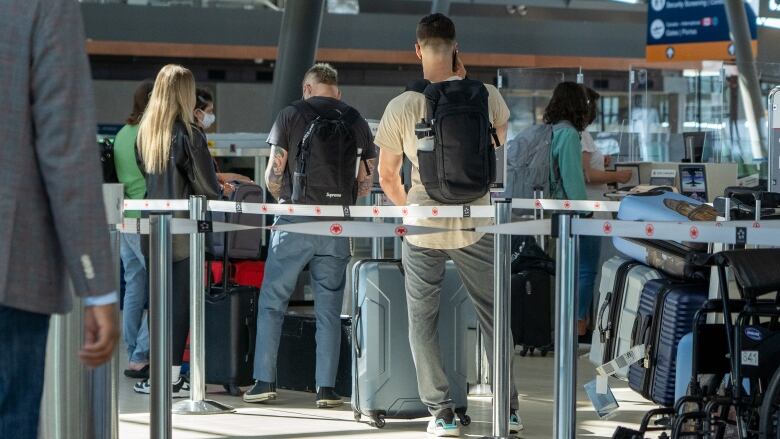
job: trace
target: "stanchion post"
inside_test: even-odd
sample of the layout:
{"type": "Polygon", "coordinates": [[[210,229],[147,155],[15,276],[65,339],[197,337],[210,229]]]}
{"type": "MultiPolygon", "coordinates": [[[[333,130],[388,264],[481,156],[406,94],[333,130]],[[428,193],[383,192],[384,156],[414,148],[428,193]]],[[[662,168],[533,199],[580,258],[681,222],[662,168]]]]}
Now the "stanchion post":
{"type": "MultiPolygon", "coordinates": [[[[371,239],[371,249],[372,259],[383,259],[385,256],[385,245],[384,238],[378,238],[371,239]]],[[[372,193],[372,202],[374,206],[381,206],[382,204],[383,193],[379,190],[374,190],[372,193]]],[[[384,222],[384,218],[374,218],[373,221],[379,223],[384,222]]]]}
{"type": "Polygon", "coordinates": [[[556,267],[556,308],[555,321],[557,330],[556,335],[554,390],[555,404],[553,437],[557,439],[574,439],[576,435],[576,362],[577,340],[576,336],[577,282],[578,253],[577,249],[578,237],[572,235],[572,214],[555,214],[553,218],[552,231],[557,234],[556,267]]]}
{"type": "Polygon", "coordinates": [[[172,439],[171,401],[172,395],[171,357],[171,335],[172,327],[170,318],[172,283],[172,234],[170,213],[150,214],[150,261],[149,265],[150,293],[150,355],[151,406],[150,427],[150,439],[172,439]]]}
{"type": "MultiPolygon", "coordinates": [[[[493,336],[493,408],[492,419],[493,423],[492,438],[509,438],[509,424],[511,389],[511,367],[513,351],[509,340],[511,311],[510,278],[511,267],[510,256],[511,250],[510,245],[512,236],[505,234],[496,234],[494,238],[494,277],[493,336]]],[[[503,224],[511,222],[511,199],[494,200],[495,208],[495,219],[497,224],[503,224]]]]}
{"type": "MultiPolygon", "coordinates": [[[[205,235],[201,233],[194,233],[189,236],[190,246],[190,376],[190,396],[188,400],[178,402],[173,407],[173,413],[186,415],[231,413],[235,410],[231,407],[212,400],[206,400],[205,361],[205,235]]],[[[190,219],[197,221],[205,221],[207,211],[207,199],[202,196],[191,196],[189,200],[189,209],[190,219]]],[[[228,266],[222,269],[227,270],[228,266]]]]}

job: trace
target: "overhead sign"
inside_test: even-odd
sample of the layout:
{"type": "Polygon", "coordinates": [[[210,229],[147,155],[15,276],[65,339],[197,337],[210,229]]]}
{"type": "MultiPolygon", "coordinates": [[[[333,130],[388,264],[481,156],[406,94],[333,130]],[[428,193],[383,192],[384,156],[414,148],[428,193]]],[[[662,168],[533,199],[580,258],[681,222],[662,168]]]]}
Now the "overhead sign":
{"type": "MultiPolygon", "coordinates": [[[[727,16],[723,0],[649,0],[648,5],[648,17],[646,57],[648,61],[684,61],[735,60],[734,46],[731,41],[727,16]]],[[[749,23],[754,52],[757,52],[757,40],[756,17],[752,7],[746,3],[745,5],[749,23]]]]}

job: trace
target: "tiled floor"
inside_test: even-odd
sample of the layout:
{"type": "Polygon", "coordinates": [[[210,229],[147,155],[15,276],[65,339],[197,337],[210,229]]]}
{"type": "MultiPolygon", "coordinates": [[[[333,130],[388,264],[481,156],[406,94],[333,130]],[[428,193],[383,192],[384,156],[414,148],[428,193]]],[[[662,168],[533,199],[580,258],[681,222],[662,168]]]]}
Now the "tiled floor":
{"type": "MultiPolygon", "coordinates": [[[[348,404],[340,409],[322,410],[314,408],[314,394],[281,390],[279,399],[271,404],[263,405],[246,404],[240,399],[221,393],[210,393],[208,397],[234,406],[237,410],[236,414],[203,416],[173,416],[174,439],[215,438],[259,438],[282,439],[311,438],[356,438],[373,437],[384,439],[424,438],[427,419],[407,421],[389,421],[384,429],[371,428],[368,424],[355,422],[348,404]]],[[[521,413],[526,430],[519,436],[529,439],[552,438],[553,386],[553,357],[518,357],[515,364],[518,387],[521,394],[521,413]]],[[[645,412],[653,407],[626,387],[624,383],[612,382],[613,390],[621,405],[617,416],[608,421],[599,421],[581,386],[593,378],[593,367],[584,359],[580,359],[578,366],[578,437],[610,438],[617,425],[636,426],[645,412]]],[[[149,437],[149,408],[148,397],[134,394],[131,389],[133,381],[123,377],[120,382],[120,439],[144,439],[149,437]]],[[[474,422],[463,430],[463,437],[479,437],[491,433],[490,416],[490,398],[472,398],[470,402],[469,412],[474,422]]],[[[210,387],[208,391],[221,392],[221,387],[210,387]]]]}

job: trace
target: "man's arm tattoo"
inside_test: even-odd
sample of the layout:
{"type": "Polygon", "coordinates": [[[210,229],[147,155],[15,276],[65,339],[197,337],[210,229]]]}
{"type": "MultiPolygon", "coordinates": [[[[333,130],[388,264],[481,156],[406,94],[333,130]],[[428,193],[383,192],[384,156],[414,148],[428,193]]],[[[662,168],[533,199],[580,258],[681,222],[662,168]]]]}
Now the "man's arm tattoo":
{"type": "Polygon", "coordinates": [[[287,162],[287,151],[281,148],[274,146],[271,152],[271,159],[266,174],[266,184],[269,191],[277,200],[279,199],[282,187],[283,177],[287,162]]]}
{"type": "Polygon", "coordinates": [[[374,173],[376,169],[376,159],[368,159],[361,164],[358,179],[358,197],[361,197],[369,195],[373,186],[374,180],[374,173]]]}

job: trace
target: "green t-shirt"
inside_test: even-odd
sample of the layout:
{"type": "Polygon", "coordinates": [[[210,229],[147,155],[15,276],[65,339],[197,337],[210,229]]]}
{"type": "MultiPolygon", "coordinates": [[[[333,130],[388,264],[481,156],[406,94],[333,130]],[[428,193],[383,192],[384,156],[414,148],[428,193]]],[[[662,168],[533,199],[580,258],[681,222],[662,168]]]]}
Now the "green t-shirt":
{"type": "MultiPolygon", "coordinates": [[[[119,182],[124,184],[124,194],[126,199],[143,199],[146,194],[146,184],[145,179],[138,166],[136,158],[135,146],[138,129],[138,125],[125,125],[116,135],[114,143],[114,158],[117,175],[119,182]]],[[[140,218],[140,212],[136,211],[126,211],[124,215],[128,218],[140,218]]]]}

